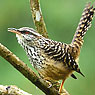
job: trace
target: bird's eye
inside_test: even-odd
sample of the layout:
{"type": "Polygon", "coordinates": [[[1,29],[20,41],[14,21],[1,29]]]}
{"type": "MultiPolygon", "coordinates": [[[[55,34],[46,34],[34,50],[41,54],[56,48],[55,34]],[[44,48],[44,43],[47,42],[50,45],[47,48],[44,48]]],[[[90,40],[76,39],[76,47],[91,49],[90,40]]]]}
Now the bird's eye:
{"type": "Polygon", "coordinates": [[[26,30],[25,34],[29,34],[28,30],[27,32],[26,30]]]}
{"type": "Polygon", "coordinates": [[[29,31],[19,31],[23,34],[29,34],[29,31]]]}

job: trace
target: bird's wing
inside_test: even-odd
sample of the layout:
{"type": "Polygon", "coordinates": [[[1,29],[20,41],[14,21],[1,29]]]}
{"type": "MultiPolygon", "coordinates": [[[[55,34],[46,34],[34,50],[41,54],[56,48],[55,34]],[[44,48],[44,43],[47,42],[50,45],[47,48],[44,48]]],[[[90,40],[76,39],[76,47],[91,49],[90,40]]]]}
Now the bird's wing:
{"type": "Polygon", "coordinates": [[[84,76],[81,72],[78,65],[75,60],[68,51],[69,47],[68,49],[69,45],[67,44],[55,41],[48,39],[45,38],[44,41],[44,45],[42,46],[40,45],[46,55],[50,56],[48,57],[56,61],[58,61],[60,62],[58,63],[63,62],[64,66],[65,65],[70,69],[75,71],[79,73],[83,76],[84,76]]]}

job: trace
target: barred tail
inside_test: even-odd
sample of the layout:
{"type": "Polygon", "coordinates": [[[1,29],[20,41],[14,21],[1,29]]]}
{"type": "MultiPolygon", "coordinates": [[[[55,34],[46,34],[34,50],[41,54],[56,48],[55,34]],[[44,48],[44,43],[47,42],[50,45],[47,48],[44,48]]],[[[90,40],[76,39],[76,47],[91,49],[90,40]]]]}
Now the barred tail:
{"type": "Polygon", "coordinates": [[[83,12],[82,16],[80,20],[80,22],[78,26],[73,39],[71,44],[77,46],[77,48],[80,48],[82,46],[83,42],[83,38],[86,32],[91,25],[91,22],[93,18],[95,10],[95,7],[94,9],[92,4],[92,6],[90,6],[91,4],[90,3],[88,4],[87,5],[83,12]]]}

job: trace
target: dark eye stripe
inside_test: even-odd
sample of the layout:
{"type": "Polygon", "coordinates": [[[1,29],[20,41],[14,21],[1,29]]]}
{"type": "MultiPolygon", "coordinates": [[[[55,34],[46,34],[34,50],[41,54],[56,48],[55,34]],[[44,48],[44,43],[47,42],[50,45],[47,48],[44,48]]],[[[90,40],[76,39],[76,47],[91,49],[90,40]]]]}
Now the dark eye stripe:
{"type": "Polygon", "coordinates": [[[22,34],[29,34],[30,32],[26,30],[20,31],[22,34]]]}

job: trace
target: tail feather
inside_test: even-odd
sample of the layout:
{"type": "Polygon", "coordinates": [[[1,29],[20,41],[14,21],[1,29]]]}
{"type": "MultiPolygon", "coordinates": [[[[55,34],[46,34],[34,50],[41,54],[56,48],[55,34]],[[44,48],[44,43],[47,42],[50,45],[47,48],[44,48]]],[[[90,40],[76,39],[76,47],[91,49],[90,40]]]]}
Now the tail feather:
{"type": "Polygon", "coordinates": [[[75,79],[77,79],[77,77],[73,74],[70,76],[75,79]]]}
{"type": "Polygon", "coordinates": [[[94,15],[95,9],[92,4],[92,6],[90,6],[91,4],[90,3],[88,4],[87,5],[84,10],[81,18],[78,26],[73,39],[72,42],[72,44],[78,46],[76,47],[81,47],[83,43],[83,38],[85,34],[91,25],[91,21],[92,21],[94,15]]]}

